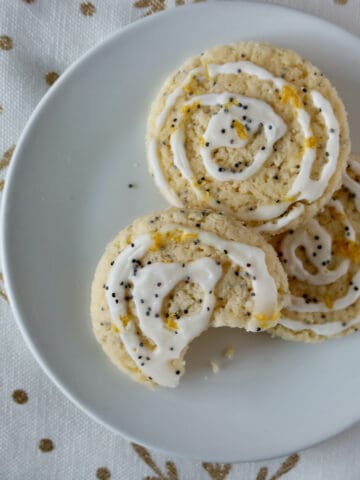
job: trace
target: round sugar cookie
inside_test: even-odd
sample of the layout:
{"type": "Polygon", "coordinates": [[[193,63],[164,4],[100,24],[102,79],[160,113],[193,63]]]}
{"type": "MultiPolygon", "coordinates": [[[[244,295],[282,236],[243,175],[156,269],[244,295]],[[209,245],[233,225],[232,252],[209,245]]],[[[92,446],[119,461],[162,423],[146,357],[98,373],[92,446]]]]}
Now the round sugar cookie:
{"type": "Polygon", "coordinates": [[[250,331],[260,331],[274,326],[288,297],[288,291],[286,275],[272,247],[258,234],[246,228],[238,220],[230,221],[223,214],[206,211],[188,211],[171,208],[165,211],[140,218],[119,233],[107,247],[98,265],[92,287],[91,312],[94,331],[105,352],[118,367],[127,373],[135,380],[149,385],[176,386],[185,368],[184,356],[191,341],[210,326],[243,327],[250,331]]]}
{"type": "Polygon", "coordinates": [[[220,210],[237,217],[256,229],[270,236],[302,224],[304,220],[313,217],[329,200],[341,183],[341,178],[350,149],[349,134],[345,109],[335,89],[317,68],[292,51],[252,42],[215,47],[187,61],[167,79],[151,108],[146,139],[149,167],[157,186],[172,205],[220,210]]]}
{"type": "Polygon", "coordinates": [[[344,177],[344,185],[333,197],[324,210],[305,226],[285,233],[273,239],[273,244],[278,252],[288,276],[291,295],[291,304],[283,311],[278,325],[270,332],[285,339],[314,342],[329,338],[343,336],[358,330],[360,326],[360,158],[352,156],[344,177]]]}

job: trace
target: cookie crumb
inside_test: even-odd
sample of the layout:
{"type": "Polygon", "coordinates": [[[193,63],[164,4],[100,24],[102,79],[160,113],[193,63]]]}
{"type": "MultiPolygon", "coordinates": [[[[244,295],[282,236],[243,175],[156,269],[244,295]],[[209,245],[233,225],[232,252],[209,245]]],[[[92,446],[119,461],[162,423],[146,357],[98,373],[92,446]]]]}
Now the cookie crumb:
{"type": "Polygon", "coordinates": [[[234,349],[230,344],[229,346],[225,348],[223,352],[223,356],[228,359],[229,359],[233,358],[234,354],[234,349]]]}
{"type": "Polygon", "coordinates": [[[210,365],[212,370],[214,374],[218,373],[220,369],[219,364],[214,361],[210,361],[210,365]]]}

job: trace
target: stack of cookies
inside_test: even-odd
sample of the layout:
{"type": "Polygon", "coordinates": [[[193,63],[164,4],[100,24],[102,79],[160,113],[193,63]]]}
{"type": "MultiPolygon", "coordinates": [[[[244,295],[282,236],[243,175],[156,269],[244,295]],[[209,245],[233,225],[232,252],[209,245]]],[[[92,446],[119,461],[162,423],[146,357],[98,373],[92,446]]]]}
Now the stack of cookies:
{"type": "Polygon", "coordinates": [[[149,167],[157,187],[172,206],[164,211],[142,217],[120,232],[108,246],[97,268],[92,288],[91,313],[95,335],[106,353],[116,365],[135,380],[150,386],[176,386],[185,369],[185,354],[192,340],[210,327],[225,326],[243,328],[250,332],[267,332],[287,340],[318,341],[351,333],[360,326],[360,159],[350,155],[349,133],[345,109],[336,91],[320,70],[292,51],[252,42],[244,42],[211,49],[187,61],[168,78],[151,108],[146,139],[149,167]]]}

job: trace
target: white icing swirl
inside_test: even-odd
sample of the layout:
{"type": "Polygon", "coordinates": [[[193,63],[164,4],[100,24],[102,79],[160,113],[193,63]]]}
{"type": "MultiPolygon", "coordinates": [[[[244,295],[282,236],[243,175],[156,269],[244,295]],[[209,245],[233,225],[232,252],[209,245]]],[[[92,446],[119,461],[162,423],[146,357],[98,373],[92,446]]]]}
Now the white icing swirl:
{"type": "Polygon", "coordinates": [[[111,314],[112,320],[119,330],[119,335],[128,353],[143,373],[160,385],[169,386],[177,386],[180,371],[175,373],[170,361],[177,359],[185,347],[208,326],[215,302],[214,288],[221,275],[222,269],[214,260],[207,258],[202,258],[187,265],[178,263],[169,264],[163,263],[156,263],[137,268],[137,262],[151,246],[153,241],[150,235],[146,234],[136,238],[133,243],[122,251],[115,261],[108,278],[106,295],[111,314]],[[194,282],[199,284],[203,292],[203,300],[200,312],[177,319],[178,329],[173,331],[165,327],[161,312],[164,300],[171,290],[181,281],[189,278],[194,282]],[[132,295],[141,332],[157,346],[154,350],[140,342],[135,323],[129,320],[125,298],[125,289],[129,290],[129,283],[133,286],[132,295]],[[125,325],[122,319],[126,320],[125,325]]]}
{"type": "Polygon", "coordinates": [[[255,230],[259,232],[275,232],[279,230],[287,225],[292,221],[297,218],[303,213],[304,209],[304,205],[301,204],[295,207],[294,207],[287,213],[283,215],[276,220],[269,222],[263,224],[256,227],[255,226],[255,230]]]}
{"type": "Polygon", "coordinates": [[[258,220],[256,221],[269,220],[278,217],[285,213],[291,202],[280,202],[274,205],[263,205],[256,208],[246,209],[239,209],[238,212],[243,220],[258,220]]]}
{"type": "Polygon", "coordinates": [[[200,73],[203,72],[203,68],[199,67],[191,70],[185,78],[183,82],[172,92],[167,96],[164,107],[157,119],[156,125],[159,130],[162,128],[169,113],[174,106],[177,100],[184,92],[184,87],[189,84],[190,81],[200,73]]]}
{"type": "Polygon", "coordinates": [[[182,204],[176,194],[169,188],[169,184],[166,180],[162,170],[159,164],[159,160],[158,149],[159,148],[158,143],[155,138],[148,141],[148,156],[151,172],[154,178],[155,182],[158,187],[163,193],[170,204],[180,208],[182,204]]]}
{"type": "MultiPolygon", "coordinates": [[[[170,188],[168,183],[166,180],[160,165],[159,155],[158,151],[159,147],[158,141],[154,138],[149,138],[147,144],[147,152],[151,173],[152,173],[156,184],[163,193],[169,203],[177,207],[181,207],[182,203],[174,192],[170,188]]],[[[166,119],[177,100],[184,92],[184,87],[203,70],[201,67],[191,70],[180,85],[172,92],[167,96],[163,110],[161,112],[157,118],[156,123],[157,129],[160,131],[163,126],[166,119]]]]}
{"type": "MultiPolygon", "coordinates": [[[[289,196],[300,194],[297,200],[301,200],[314,201],[322,195],[327,187],[329,181],[335,171],[339,154],[339,125],[332,108],[331,104],[317,91],[312,91],[311,94],[314,105],[318,108],[323,118],[328,134],[328,138],[326,146],[326,162],[321,171],[320,178],[316,180],[311,179],[311,174],[313,165],[316,155],[316,151],[312,148],[307,148],[301,162],[301,166],[299,174],[293,183],[288,195],[289,196]]],[[[310,136],[309,126],[310,118],[305,118],[305,114],[309,117],[305,111],[303,112],[304,122],[302,126],[306,139],[310,136]]],[[[298,121],[301,118],[298,114],[298,121]]]]}
{"type": "MultiPolygon", "coordinates": [[[[113,263],[106,286],[106,297],[112,320],[126,350],[143,374],[160,385],[173,387],[177,385],[182,372],[174,369],[172,362],[176,360],[193,339],[208,327],[216,300],[214,291],[222,272],[222,266],[209,257],[203,257],[188,264],[156,262],[142,266],[141,259],[152,246],[154,240],[149,233],[134,238],[132,243],[121,252],[113,263]],[[163,309],[165,297],[183,280],[190,281],[199,285],[203,293],[201,311],[177,318],[170,328],[166,327],[163,309]],[[138,326],[135,323],[126,303],[130,299],[134,302],[138,326]],[[150,341],[150,345],[140,341],[138,330],[150,341]]],[[[169,225],[160,230],[163,235],[173,231],[196,235],[199,241],[216,249],[227,255],[232,262],[241,267],[241,272],[252,284],[252,295],[245,306],[251,313],[247,326],[249,331],[258,331],[264,316],[270,319],[268,327],[274,326],[277,321],[278,296],[275,282],[268,270],[264,253],[260,248],[232,241],[224,240],[212,233],[185,228],[178,225],[169,225]]]]}
{"type": "Polygon", "coordinates": [[[307,324],[301,321],[296,320],[288,318],[281,318],[279,323],[290,330],[298,332],[308,330],[320,336],[329,337],[337,335],[354,326],[360,322],[360,317],[356,317],[351,320],[352,321],[344,322],[337,321],[320,324],[307,324]]]}
{"type": "MultiPolygon", "coordinates": [[[[174,374],[174,369],[169,362],[177,358],[183,350],[191,341],[207,328],[216,300],[213,290],[222,273],[222,268],[213,260],[209,258],[201,258],[183,267],[180,263],[167,264],[157,263],[147,266],[140,270],[136,277],[129,277],[133,282],[133,297],[139,322],[139,326],[143,334],[156,344],[157,348],[143,360],[140,364],[144,373],[152,377],[157,383],[168,386],[175,386],[178,382],[178,378],[174,374]],[[165,298],[178,283],[184,279],[189,279],[200,286],[203,292],[203,300],[200,312],[181,317],[177,322],[179,328],[174,331],[164,328],[164,323],[161,317],[161,310],[165,298]],[[146,360],[151,357],[150,361],[146,360]]],[[[128,345],[130,349],[138,346],[138,341],[136,337],[132,345],[128,345]]],[[[138,355],[134,354],[136,358],[138,361],[138,355]]]]}
{"type": "Polygon", "coordinates": [[[305,299],[300,297],[292,296],[291,301],[291,305],[287,307],[287,310],[292,311],[298,312],[315,313],[323,313],[343,310],[347,308],[357,301],[360,296],[360,290],[357,286],[360,282],[360,272],[357,272],[352,279],[350,287],[345,295],[335,300],[331,308],[327,307],[325,303],[321,301],[319,301],[316,303],[311,302],[307,303],[305,299]],[[351,285],[355,285],[355,288],[351,285]]]}
{"type": "MultiPolygon", "coordinates": [[[[284,237],[281,246],[281,250],[284,262],[284,266],[288,274],[307,284],[319,286],[332,284],[348,273],[351,264],[349,259],[345,259],[334,269],[328,268],[333,256],[333,239],[327,231],[316,219],[311,219],[306,226],[289,233],[284,237]],[[316,273],[311,273],[305,267],[296,252],[299,247],[303,247],[308,260],[316,269],[316,273]]],[[[300,313],[326,313],[345,310],[356,302],[360,297],[360,271],[352,277],[345,295],[333,301],[329,298],[327,302],[309,299],[307,295],[300,297],[292,295],[290,304],[285,310],[300,313]]],[[[360,318],[358,315],[349,321],[330,321],[318,324],[293,319],[283,315],[278,324],[295,331],[309,330],[316,334],[324,336],[330,336],[338,334],[359,322],[360,318]]],[[[335,209],[342,221],[347,240],[356,241],[356,234],[348,218],[341,202],[337,200],[330,200],[329,207],[335,209]]]]}
{"type": "MultiPolygon", "coordinates": [[[[207,175],[219,181],[244,181],[257,173],[269,158],[276,142],[284,136],[288,127],[277,113],[266,102],[234,93],[228,92],[193,96],[181,105],[188,108],[191,113],[193,105],[218,107],[217,111],[212,115],[203,136],[199,141],[199,151],[207,175]],[[233,168],[225,168],[218,165],[213,158],[213,151],[219,147],[243,149],[260,128],[264,128],[265,142],[255,154],[251,163],[247,165],[237,162],[233,168]]],[[[300,168],[284,200],[278,205],[266,205],[250,210],[239,209],[237,215],[248,221],[270,221],[257,227],[261,232],[275,232],[288,224],[303,213],[304,205],[298,205],[285,213],[292,204],[300,201],[313,202],[322,196],[332,176],[335,172],[339,154],[339,143],[340,127],[330,103],[317,91],[310,92],[313,103],[323,117],[324,127],[327,133],[326,161],[317,180],[311,178],[313,168],[316,157],[316,139],[312,133],[310,116],[304,108],[292,86],[282,78],[276,77],[269,71],[249,61],[241,61],[222,64],[209,64],[205,67],[199,67],[189,72],[181,85],[168,95],[164,108],[157,118],[157,128],[159,132],[177,101],[193,81],[201,81],[207,74],[209,79],[221,75],[247,75],[254,76],[261,80],[271,82],[278,90],[289,88],[293,97],[293,106],[305,143],[304,152],[299,162],[300,168]],[[280,212],[277,219],[274,212],[280,212]]],[[[174,164],[187,181],[197,198],[207,201],[210,205],[216,207],[214,200],[197,185],[186,153],[184,119],[187,109],[177,112],[170,141],[174,164]]],[[[156,182],[171,203],[178,206],[181,202],[170,189],[159,169],[159,151],[148,141],[148,154],[156,182]]]]}
{"type": "Polygon", "coordinates": [[[245,73],[256,77],[262,80],[268,80],[274,83],[278,89],[282,88],[286,83],[284,79],[277,77],[273,76],[269,71],[249,61],[241,61],[237,62],[229,62],[225,64],[217,65],[219,64],[208,64],[208,72],[210,77],[214,77],[220,74],[236,74],[245,73]]]}
{"type": "Polygon", "coordinates": [[[217,114],[212,116],[203,137],[206,144],[210,146],[200,148],[200,151],[206,171],[214,178],[221,181],[226,181],[233,180],[238,181],[245,180],[258,171],[268,158],[271,153],[274,145],[285,133],[287,128],[281,117],[278,116],[269,105],[262,101],[236,94],[222,93],[224,94],[209,94],[198,96],[193,98],[192,102],[198,102],[202,105],[209,106],[223,105],[227,103],[232,99],[231,105],[221,109],[217,114]],[[256,152],[252,164],[241,171],[230,171],[226,169],[221,169],[212,159],[212,151],[218,147],[239,148],[244,147],[253,134],[263,125],[266,141],[266,145],[256,152]],[[246,124],[247,138],[243,139],[237,135],[234,127],[232,127],[234,120],[246,124]],[[243,117],[245,112],[249,112],[251,123],[246,122],[243,117]]]}
{"type": "MultiPolygon", "coordinates": [[[[311,219],[305,227],[297,229],[293,234],[287,234],[282,241],[281,249],[286,262],[285,267],[288,275],[293,276],[302,281],[314,285],[327,285],[334,282],[346,274],[349,268],[350,261],[346,259],[341,262],[336,269],[329,270],[328,265],[332,258],[332,236],[319,223],[316,219],[311,219]],[[300,246],[304,247],[308,259],[318,272],[312,275],[304,266],[302,261],[297,255],[296,251],[300,246]]],[[[340,213],[346,215],[340,202],[332,200],[329,204],[340,213]]],[[[354,241],[355,239],[355,232],[350,224],[346,223],[348,230],[348,239],[354,241]]]]}
{"type": "Polygon", "coordinates": [[[252,317],[245,328],[249,331],[257,331],[260,326],[256,316],[265,314],[268,317],[273,317],[277,312],[277,302],[278,298],[276,284],[269,272],[266,264],[265,253],[260,248],[236,242],[224,240],[215,235],[208,232],[199,232],[199,239],[206,244],[214,247],[225,252],[234,263],[239,265],[252,279],[253,300],[252,309],[252,317]]]}

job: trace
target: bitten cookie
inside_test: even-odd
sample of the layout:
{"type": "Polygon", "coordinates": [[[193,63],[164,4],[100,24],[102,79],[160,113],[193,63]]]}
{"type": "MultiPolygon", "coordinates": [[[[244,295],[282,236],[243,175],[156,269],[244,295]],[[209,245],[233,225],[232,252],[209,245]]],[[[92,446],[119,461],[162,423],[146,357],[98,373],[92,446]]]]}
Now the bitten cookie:
{"type": "Polygon", "coordinates": [[[360,326],[360,182],[360,158],[352,157],[344,177],[344,186],[336,193],[323,212],[319,214],[304,227],[290,231],[272,240],[288,275],[291,294],[291,304],[283,311],[278,325],[270,332],[275,335],[290,340],[312,341],[316,342],[327,338],[343,336],[358,330],[360,326]]]}
{"type": "Polygon", "coordinates": [[[274,326],[277,322],[281,308],[288,299],[288,289],[286,276],[273,248],[258,234],[244,227],[238,220],[228,220],[223,214],[205,211],[188,211],[171,208],[166,211],[142,217],[120,232],[108,246],[98,265],[92,287],[91,310],[94,331],[105,352],[118,367],[127,373],[135,380],[149,385],[176,386],[185,368],[184,356],[191,341],[210,326],[243,327],[250,331],[260,331],[274,326]]]}
{"type": "Polygon", "coordinates": [[[147,134],[147,151],[150,170],[158,187],[172,205],[220,210],[244,220],[249,226],[271,235],[303,224],[305,219],[311,218],[324,206],[339,187],[350,149],[349,135],[345,109],[334,88],[318,69],[293,51],[251,42],[215,47],[196,57],[190,59],[168,78],[151,108],[147,134]]]}

